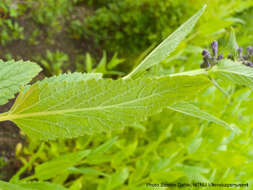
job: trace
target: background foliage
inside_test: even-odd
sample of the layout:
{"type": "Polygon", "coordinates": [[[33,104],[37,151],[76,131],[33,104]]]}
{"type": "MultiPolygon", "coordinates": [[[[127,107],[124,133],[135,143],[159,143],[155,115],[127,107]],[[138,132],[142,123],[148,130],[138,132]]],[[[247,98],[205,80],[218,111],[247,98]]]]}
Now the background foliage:
{"type": "MultiPolygon", "coordinates": [[[[26,144],[19,143],[16,145],[15,156],[24,166],[19,173],[12,174],[12,181],[16,181],[21,173],[23,187],[38,188],[38,184],[45,189],[57,189],[42,181],[47,179],[57,185],[58,189],[90,189],[143,189],[146,183],[208,181],[218,183],[253,183],[252,172],[253,167],[252,126],[252,91],[246,87],[231,85],[225,81],[219,82],[227,93],[227,96],[214,87],[209,88],[192,101],[192,105],[196,105],[232,125],[236,125],[239,129],[232,132],[217,124],[188,116],[168,109],[151,117],[146,121],[125,128],[119,131],[105,132],[100,135],[88,135],[70,140],[57,140],[43,143],[26,136],[26,144]],[[27,182],[34,179],[40,182],[27,182]]],[[[36,61],[41,65],[44,71],[40,74],[40,78],[68,71],[93,72],[103,73],[105,77],[118,78],[135,66],[151,50],[204,4],[208,3],[208,8],[191,34],[179,46],[173,54],[151,69],[151,73],[157,75],[171,74],[197,68],[202,63],[201,52],[203,48],[210,49],[209,45],[211,41],[218,40],[220,45],[219,49],[226,56],[229,50],[227,42],[229,37],[229,31],[232,26],[237,35],[239,45],[245,47],[253,44],[253,24],[252,20],[253,4],[252,0],[209,0],[181,1],[163,0],[159,1],[149,0],[136,1],[132,0],[108,0],[104,1],[96,0],[41,0],[37,1],[31,0],[18,1],[10,0],[0,1],[0,57],[5,60],[13,58],[22,58],[36,61]]],[[[6,179],[6,171],[5,167],[8,162],[8,156],[1,152],[1,178],[6,179]]]]}

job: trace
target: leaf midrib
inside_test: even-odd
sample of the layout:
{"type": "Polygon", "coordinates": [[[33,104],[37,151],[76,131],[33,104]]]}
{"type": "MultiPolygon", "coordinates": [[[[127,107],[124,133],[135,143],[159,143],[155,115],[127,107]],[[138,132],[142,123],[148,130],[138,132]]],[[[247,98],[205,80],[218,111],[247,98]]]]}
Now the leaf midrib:
{"type": "Polygon", "coordinates": [[[135,100],[127,101],[122,103],[105,106],[101,107],[101,106],[85,108],[67,109],[55,111],[51,111],[39,112],[23,114],[11,114],[11,113],[5,116],[1,117],[0,116],[0,121],[11,120],[13,120],[28,117],[32,117],[49,115],[66,114],[64,113],[79,112],[89,111],[98,110],[103,110],[112,108],[116,108],[126,104],[136,103],[135,102],[144,100],[148,98],[152,98],[154,96],[160,95],[170,91],[171,90],[167,90],[161,93],[155,93],[151,95],[147,96],[143,98],[133,99],[135,100]]]}

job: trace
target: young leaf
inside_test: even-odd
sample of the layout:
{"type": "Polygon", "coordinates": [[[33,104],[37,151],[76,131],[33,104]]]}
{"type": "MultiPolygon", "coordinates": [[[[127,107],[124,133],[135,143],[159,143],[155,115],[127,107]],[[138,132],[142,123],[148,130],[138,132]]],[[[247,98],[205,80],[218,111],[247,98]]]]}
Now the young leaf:
{"type": "Polygon", "coordinates": [[[0,61],[0,105],[7,103],[9,99],[14,98],[14,94],[18,92],[22,86],[23,86],[32,80],[32,78],[36,76],[41,70],[41,69],[37,64],[27,61],[17,61],[15,62],[14,60],[5,62],[1,60],[0,61]]]}
{"type": "Polygon", "coordinates": [[[167,57],[171,52],[175,50],[175,49],[179,44],[192,30],[198,20],[204,11],[206,7],[206,5],[204,5],[202,9],[201,9],[194,15],[182,25],[159,45],[135,68],[132,72],[128,74],[125,78],[136,78],[146,70],[154,65],[159,63],[167,57]]]}
{"type": "Polygon", "coordinates": [[[236,36],[234,31],[232,27],[231,30],[230,35],[228,43],[228,48],[230,51],[231,53],[232,51],[232,56],[235,57],[237,56],[238,52],[237,52],[239,47],[237,42],[236,40],[236,36]]]}
{"type": "Polygon", "coordinates": [[[90,153],[90,150],[84,150],[86,151],[81,151],[68,154],[61,156],[60,157],[48,162],[42,163],[44,164],[38,165],[35,169],[35,177],[41,180],[46,180],[56,176],[63,173],[68,170],[68,169],[76,164],[86,156],[90,153]]]}
{"type": "Polygon", "coordinates": [[[208,86],[211,83],[205,78],[196,76],[194,77],[184,76],[172,77],[167,76],[163,77],[150,79],[149,78],[134,80],[111,80],[93,79],[86,81],[71,81],[43,83],[38,83],[34,85],[24,94],[20,94],[11,110],[0,117],[0,121],[6,120],[10,120],[16,123],[28,135],[42,139],[71,138],[83,135],[89,133],[101,132],[102,131],[116,129],[136,123],[172,104],[198,94],[200,90],[208,86]]]}
{"type": "Polygon", "coordinates": [[[229,129],[231,129],[231,126],[227,123],[226,122],[203,110],[202,110],[196,106],[187,102],[178,102],[178,103],[168,106],[169,109],[194,117],[205,120],[211,122],[213,122],[217,124],[225,127],[229,129]]]}

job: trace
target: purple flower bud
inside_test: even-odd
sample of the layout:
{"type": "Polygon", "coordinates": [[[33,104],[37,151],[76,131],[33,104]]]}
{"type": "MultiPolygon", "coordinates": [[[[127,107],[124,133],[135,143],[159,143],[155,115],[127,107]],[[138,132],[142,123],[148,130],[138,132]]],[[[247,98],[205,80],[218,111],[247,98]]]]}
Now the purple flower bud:
{"type": "Polygon", "coordinates": [[[218,42],[217,41],[213,41],[211,44],[212,49],[214,58],[218,57],[217,56],[218,48],[218,42]]]}
{"type": "Polygon", "coordinates": [[[249,46],[247,49],[248,55],[253,56],[253,46],[249,46]]]}
{"type": "Polygon", "coordinates": [[[243,48],[239,48],[237,49],[240,59],[243,55],[242,56],[243,51],[243,48]]]}
{"type": "Polygon", "coordinates": [[[217,59],[219,60],[224,59],[224,58],[223,54],[219,54],[217,59]]]}
{"type": "Polygon", "coordinates": [[[253,62],[252,62],[247,61],[243,62],[243,64],[249,67],[253,67],[253,62]]]}
{"type": "Polygon", "coordinates": [[[204,49],[202,52],[202,56],[205,57],[210,57],[210,54],[208,50],[204,49]]]}

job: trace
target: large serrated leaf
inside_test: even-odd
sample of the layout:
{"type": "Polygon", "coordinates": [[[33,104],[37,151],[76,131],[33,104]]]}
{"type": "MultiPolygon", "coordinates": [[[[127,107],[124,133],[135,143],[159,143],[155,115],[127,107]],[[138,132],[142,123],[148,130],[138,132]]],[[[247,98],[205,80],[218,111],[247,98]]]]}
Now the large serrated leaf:
{"type": "Polygon", "coordinates": [[[126,78],[136,78],[146,70],[151,67],[159,63],[163,60],[168,56],[169,56],[171,52],[175,50],[175,49],[179,44],[192,30],[198,20],[204,11],[206,7],[206,5],[204,5],[202,9],[201,9],[194,15],[189,19],[174,32],[168,37],[147,56],[132,72],[125,77],[126,78]]]}
{"type": "Polygon", "coordinates": [[[41,69],[37,64],[27,61],[17,61],[15,62],[14,60],[5,62],[1,60],[0,61],[0,105],[7,103],[9,99],[14,98],[14,94],[16,94],[21,88],[23,86],[31,81],[33,77],[35,77],[41,70],[41,69]]]}
{"type": "Polygon", "coordinates": [[[10,120],[16,123],[28,135],[42,139],[71,138],[86,134],[121,128],[121,127],[130,125],[145,119],[147,117],[160,111],[167,106],[195,95],[202,89],[209,85],[209,81],[205,78],[196,76],[195,77],[183,76],[173,77],[168,76],[164,77],[150,79],[150,78],[134,80],[114,80],[92,79],[87,81],[53,82],[33,85],[25,94],[20,94],[11,110],[0,118],[0,120],[10,120]]]}

